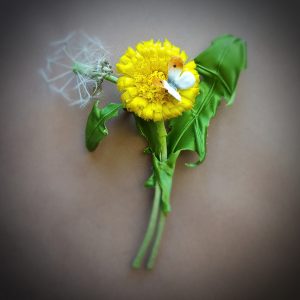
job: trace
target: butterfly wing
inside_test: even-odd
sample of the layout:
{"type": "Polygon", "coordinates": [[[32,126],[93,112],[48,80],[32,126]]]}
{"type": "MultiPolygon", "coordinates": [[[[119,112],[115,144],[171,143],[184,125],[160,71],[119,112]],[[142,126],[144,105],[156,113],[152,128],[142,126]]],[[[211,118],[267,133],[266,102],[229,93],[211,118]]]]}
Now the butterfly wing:
{"type": "Polygon", "coordinates": [[[179,57],[175,56],[171,58],[168,64],[168,81],[170,82],[174,82],[179,79],[181,73],[183,68],[183,60],[179,57]]]}
{"type": "Polygon", "coordinates": [[[181,97],[177,90],[178,89],[186,89],[194,85],[195,81],[195,79],[194,75],[190,72],[186,71],[182,73],[183,67],[183,60],[179,57],[176,56],[171,58],[168,64],[168,81],[164,80],[162,81],[158,79],[153,81],[154,86],[159,86],[165,88],[168,92],[169,94],[173,96],[176,100],[181,101],[181,97]]]}
{"type": "Polygon", "coordinates": [[[172,87],[168,82],[164,80],[163,83],[163,87],[167,90],[169,94],[173,96],[176,100],[181,101],[181,97],[180,95],[175,88],[172,87]]]}
{"type": "Polygon", "coordinates": [[[187,71],[182,72],[183,70],[183,60],[179,57],[175,56],[170,59],[168,66],[168,83],[172,86],[177,89],[183,89],[181,90],[187,89],[193,86],[195,82],[195,78],[193,74],[191,72],[187,71]]]}
{"type": "Polygon", "coordinates": [[[191,87],[195,84],[195,79],[194,75],[190,72],[188,71],[184,71],[180,76],[175,79],[174,85],[179,89],[183,90],[187,89],[191,87]]]}

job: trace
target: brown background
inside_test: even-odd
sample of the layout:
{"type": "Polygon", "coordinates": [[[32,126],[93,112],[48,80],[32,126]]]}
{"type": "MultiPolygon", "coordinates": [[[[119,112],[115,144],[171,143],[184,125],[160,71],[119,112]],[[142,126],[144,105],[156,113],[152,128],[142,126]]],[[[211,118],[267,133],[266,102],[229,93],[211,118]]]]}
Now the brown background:
{"type": "MultiPolygon", "coordinates": [[[[25,4],[4,2],[1,11],[2,52],[1,83],[1,170],[0,235],[1,241],[1,295],[5,299],[298,299],[299,205],[299,80],[297,30],[294,12],[297,7],[285,1],[283,8],[275,3],[194,1],[131,1],[83,2],[29,2],[25,4]],[[137,134],[132,118],[124,113],[109,124],[110,133],[95,153],[88,153],[84,145],[84,128],[89,109],[70,108],[59,95],[51,94],[36,70],[44,66],[50,41],[60,39],[78,27],[101,38],[110,48],[114,65],[129,44],[133,46],[141,40],[164,38],[185,49],[191,59],[207,47],[212,39],[220,34],[231,33],[246,39],[248,43],[249,68],[241,75],[235,104],[229,109],[223,104],[209,129],[207,158],[203,165],[193,170],[187,169],[183,162],[196,160],[194,154],[185,153],[178,161],[172,194],[172,212],[168,220],[156,267],[152,272],[130,270],[130,263],[144,234],[150,210],[152,191],[145,189],[142,184],[150,173],[150,160],[142,153],[145,143],[137,134]]],[[[106,101],[118,101],[120,96],[112,84],[105,83],[106,101]]]]}

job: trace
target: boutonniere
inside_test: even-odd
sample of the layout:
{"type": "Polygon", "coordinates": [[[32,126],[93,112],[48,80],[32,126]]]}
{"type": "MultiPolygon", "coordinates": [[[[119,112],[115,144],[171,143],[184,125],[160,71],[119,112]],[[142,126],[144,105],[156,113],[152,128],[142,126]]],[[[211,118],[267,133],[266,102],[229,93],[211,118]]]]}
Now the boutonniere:
{"type": "Polygon", "coordinates": [[[187,53],[167,40],[161,41],[152,40],[139,42],[136,46],[128,48],[116,64],[116,74],[108,59],[108,53],[100,41],[84,34],[80,35],[79,47],[72,44],[77,35],[72,34],[64,40],[54,44],[56,48],[55,54],[48,59],[48,65],[42,72],[44,79],[49,83],[50,87],[67,99],[72,104],[78,104],[83,107],[90,102],[94,102],[86,124],[85,133],[85,143],[88,151],[94,151],[109,132],[105,123],[111,119],[118,116],[118,112],[123,109],[132,114],[135,120],[138,131],[146,140],[149,146],[143,151],[152,157],[152,168],[145,186],[154,190],[153,202],[148,225],[144,238],[132,263],[133,268],[139,269],[149,250],[149,255],[146,265],[148,269],[153,269],[167,218],[171,216],[171,203],[170,198],[172,186],[172,181],[177,159],[183,150],[197,152],[198,160],[192,163],[186,163],[187,167],[193,168],[204,161],[207,152],[206,145],[207,131],[210,121],[215,115],[218,107],[223,98],[229,106],[234,102],[238,79],[241,71],[246,68],[246,43],[241,39],[228,34],[214,39],[209,47],[195,58],[189,59],[187,53]],[[115,84],[120,93],[121,102],[101,105],[100,100],[102,93],[102,84],[105,79],[115,84]],[[62,70],[53,72],[56,67],[62,70]]]}

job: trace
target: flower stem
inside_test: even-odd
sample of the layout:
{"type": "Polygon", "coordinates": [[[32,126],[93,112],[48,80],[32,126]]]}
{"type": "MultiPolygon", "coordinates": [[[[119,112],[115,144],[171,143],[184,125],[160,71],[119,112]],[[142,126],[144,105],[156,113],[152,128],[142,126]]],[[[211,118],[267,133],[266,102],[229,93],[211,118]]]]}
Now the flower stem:
{"type": "Polygon", "coordinates": [[[147,263],[147,267],[148,269],[152,269],[154,265],[158,252],[161,240],[165,225],[166,220],[166,216],[164,212],[162,211],[161,210],[156,236],[152,250],[149,258],[147,263]]]}
{"type": "MultiPolygon", "coordinates": [[[[166,215],[161,209],[159,219],[157,227],[157,231],[152,250],[147,263],[147,267],[148,269],[152,269],[154,265],[158,252],[161,240],[165,225],[166,219],[166,215]]],[[[160,160],[164,161],[168,159],[167,146],[167,140],[166,142],[167,133],[164,122],[162,121],[160,122],[156,122],[157,128],[157,132],[159,143],[159,153],[156,153],[160,160]]]]}
{"type": "MultiPolygon", "coordinates": [[[[160,213],[161,196],[161,187],[157,181],[155,184],[155,191],[152,209],[146,233],[143,241],[133,262],[132,267],[136,269],[140,268],[145,255],[152,240],[154,235],[158,219],[159,213],[160,215],[160,220],[158,224],[158,233],[154,243],[153,249],[150,258],[149,265],[153,267],[155,259],[157,255],[158,250],[160,241],[162,234],[164,225],[165,217],[163,212],[160,213]]],[[[155,155],[161,160],[167,160],[167,145],[166,138],[167,134],[165,126],[163,121],[159,122],[156,122],[152,125],[156,127],[157,145],[157,149],[155,155]]]]}
{"type": "Polygon", "coordinates": [[[159,153],[155,153],[158,158],[160,158],[161,161],[167,160],[167,143],[166,138],[167,134],[164,122],[165,121],[155,122],[156,125],[159,144],[159,153]]]}
{"type": "Polygon", "coordinates": [[[157,182],[155,186],[155,191],[152,209],[146,233],[143,241],[133,262],[132,265],[133,268],[137,269],[141,267],[142,262],[147,250],[150,243],[153,237],[158,217],[160,205],[161,191],[159,186],[157,182]]]}

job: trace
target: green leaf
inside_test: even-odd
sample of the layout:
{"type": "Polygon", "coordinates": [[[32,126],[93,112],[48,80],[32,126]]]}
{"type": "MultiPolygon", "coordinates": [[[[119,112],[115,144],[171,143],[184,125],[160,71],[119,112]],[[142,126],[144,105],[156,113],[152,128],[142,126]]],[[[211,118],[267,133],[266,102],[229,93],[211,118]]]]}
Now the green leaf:
{"type": "Polygon", "coordinates": [[[197,162],[193,164],[185,164],[190,167],[194,167],[205,159],[206,153],[206,146],[207,130],[210,121],[215,115],[222,98],[229,104],[233,104],[238,79],[241,71],[246,68],[246,45],[244,41],[233,36],[227,35],[218,38],[214,40],[209,48],[195,58],[197,72],[201,75],[200,92],[196,99],[193,109],[184,113],[179,117],[170,121],[169,125],[171,129],[167,137],[168,147],[168,153],[175,153],[179,151],[186,150],[194,151],[198,154],[199,158],[197,162]]]}
{"type": "Polygon", "coordinates": [[[166,161],[160,161],[153,153],[153,172],[152,174],[145,183],[146,187],[154,188],[157,181],[162,191],[161,199],[161,203],[163,212],[167,213],[171,212],[170,197],[172,186],[172,180],[175,168],[177,158],[180,152],[176,152],[171,154],[166,161]]]}
{"type": "Polygon", "coordinates": [[[144,150],[144,153],[149,154],[154,153],[158,156],[161,151],[161,146],[159,140],[158,134],[157,134],[159,126],[159,122],[149,121],[147,121],[135,115],[135,119],[137,128],[140,134],[146,139],[148,143],[148,147],[144,150]]]}
{"type": "Polygon", "coordinates": [[[140,133],[148,142],[148,147],[143,151],[148,154],[152,154],[153,173],[152,174],[145,183],[145,187],[154,188],[157,183],[158,183],[161,190],[161,207],[163,212],[167,213],[171,211],[170,199],[170,195],[172,186],[172,179],[174,172],[176,162],[179,152],[167,155],[167,149],[166,138],[167,134],[163,120],[160,122],[146,121],[138,117],[135,117],[137,127],[140,133]]]}
{"type": "Polygon", "coordinates": [[[213,40],[210,47],[195,58],[195,61],[197,65],[197,70],[204,78],[214,78],[218,83],[216,88],[220,94],[222,94],[228,104],[233,104],[237,84],[240,72],[247,68],[247,50],[245,41],[242,40],[231,35],[224,35],[213,40]]]}
{"type": "Polygon", "coordinates": [[[154,173],[152,173],[149,178],[148,178],[144,184],[145,187],[150,188],[154,188],[155,186],[155,177],[154,173]]]}
{"type": "Polygon", "coordinates": [[[89,115],[86,126],[85,133],[85,138],[86,146],[89,151],[94,151],[97,147],[100,142],[108,133],[107,126],[106,128],[105,122],[110,119],[118,115],[118,109],[122,108],[122,104],[115,103],[111,103],[102,108],[99,108],[99,101],[96,101],[89,115]]]}

